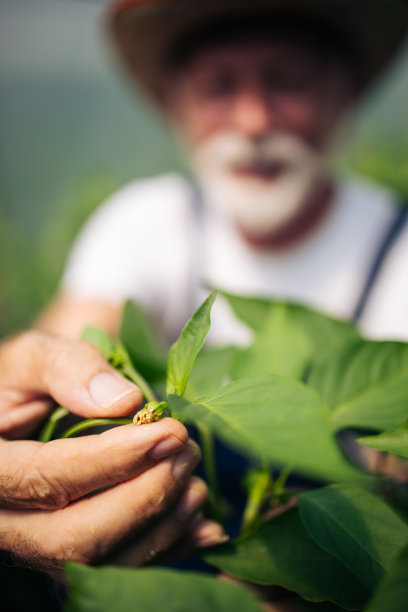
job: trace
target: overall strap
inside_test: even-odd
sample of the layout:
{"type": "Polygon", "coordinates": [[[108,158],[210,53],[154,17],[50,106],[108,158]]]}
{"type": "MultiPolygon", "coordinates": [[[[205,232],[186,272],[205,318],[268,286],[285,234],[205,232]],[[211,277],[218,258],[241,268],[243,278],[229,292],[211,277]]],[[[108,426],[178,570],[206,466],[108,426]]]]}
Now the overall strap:
{"type": "Polygon", "coordinates": [[[400,205],[395,216],[387,229],[378,249],[374,259],[353,315],[353,320],[357,321],[361,318],[376,280],[380,272],[387,255],[396,240],[404,227],[408,217],[408,207],[405,203],[400,205]]]}
{"type": "Polygon", "coordinates": [[[201,222],[203,215],[203,199],[201,190],[197,182],[193,178],[189,177],[188,180],[190,191],[190,201],[197,221],[201,222]]]}
{"type": "Polygon", "coordinates": [[[197,297],[197,285],[205,285],[204,275],[205,263],[205,248],[204,229],[203,225],[204,219],[204,204],[201,190],[197,182],[193,179],[188,177],[189,189],[188,196],[195,223],[195,230],[190,238],[192,248],[191,251],[192,255],[191,262],[191,299],[192,309],[198,308],[197,297]]]}

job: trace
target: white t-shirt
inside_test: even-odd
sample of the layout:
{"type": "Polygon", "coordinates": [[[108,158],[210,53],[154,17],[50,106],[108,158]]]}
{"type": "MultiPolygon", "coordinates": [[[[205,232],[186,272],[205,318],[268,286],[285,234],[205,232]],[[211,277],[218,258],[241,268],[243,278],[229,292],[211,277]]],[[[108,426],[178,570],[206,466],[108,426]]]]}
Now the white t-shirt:
{"type": "MultiPolygon", "coordinates": [[[[378,185],[350,177],[339,180],[334,205],[319,226],[297,245],[279,253],[253,251],[241,238],[233,224],[204,206],[199,213],[191,183],[179,175],[169,174],[154,178],[130,183],[116,193],[100,207],[83,228],[71,253],[62,282],[62,291],[79,298],[99,298],[117,304],[129,298],[136,300],[151,313],[164,336],[171,342],[177,336],[187,319],[213,286],[238,294],[273,297],[303,303],[337,317],[348,319],[352,317],[381,244],[397,214],[398,205],[394,195],[378,185]]],[[[372,337],[408,340],[408,288],[406,267],[408,260],[408,225],[402,231],[388,253],[371,293],[360,323],[363,332],[372,337]]],[[[250,337],[249,330],[235,319],[226,303],[218,298],[213,311],[211,337],[215,343],[246,343],[250,337]]]]}

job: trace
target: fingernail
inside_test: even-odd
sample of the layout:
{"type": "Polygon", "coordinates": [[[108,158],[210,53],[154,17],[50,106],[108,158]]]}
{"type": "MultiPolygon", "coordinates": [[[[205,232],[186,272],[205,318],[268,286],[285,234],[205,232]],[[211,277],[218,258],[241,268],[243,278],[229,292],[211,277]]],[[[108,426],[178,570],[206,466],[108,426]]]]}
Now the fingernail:
{"type": "Polygon", "coordinates": [[[206,547],[218,545],[227,542],[230,538],[225,532],[223,526],[216,522],[205,518],[201,518],[196,521],[191,530],[193,543],[197,547],[206,547]]]}
{"type": "Polygon", "coordinates": [[[198,548],[202,548],[214,546],[219,545],[226,542],[230,540],[229,536],[226,533],[221,535],[212,535],[204,536],[195,540],[195,544],[198,548]]]}
{"type": "Polygon", "coordinates": [[[191,518],[201,507],[205,501],[205,496],[201,487],[199,489],[193,486],[187,488],[183,493],[181,498],[177,506],[176,513],[177,519],[183,522],[191,518]]]}
{"type": "Polygon", "coordinates": [[[118,401],[132,392],[139,391],[138,387],[126,379],[118,376],[117,378],[109,373],[99,373],[90,382],[89,387],[89,391],[92,398],[97,404],[104,408],[108,408],[118,401]]]}
{"type": "Polygon", "coordinates": [[[188,440],[185,450],[181,452],[175,457],[173,465],[173,475],[176,480],[184,480],[191,472],[198,463],[200,456],[200,452],[198,447],[195,443],[190,440],[188,440]]]}
{"type": "Polygon", "coordinates": [[[185,446],[179,439],[174,436],[169,436],[169,437],[161,441],[149,452],[149,456],[154,459],[161,459],[167,457],[180,450],[185,446]]]}

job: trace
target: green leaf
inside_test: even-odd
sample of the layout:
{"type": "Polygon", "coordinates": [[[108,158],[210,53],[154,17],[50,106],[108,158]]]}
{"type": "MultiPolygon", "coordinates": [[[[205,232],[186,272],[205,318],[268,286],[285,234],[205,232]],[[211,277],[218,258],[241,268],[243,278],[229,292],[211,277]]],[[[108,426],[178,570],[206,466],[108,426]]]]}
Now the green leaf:
{"type": "Polygon", "coordinates": [[[184,395],[187,398],[192,400],[200,396],[217,391],[223,383],[229,380],[230,376],[231,365],[238,349],[233,346],[227,346],[225,347],[214,347],[206,348],[199,353],[193,369],[190,376],[184,395]]]}
{"type": "Polygon", "coordinates": [[[71,563],[67,563],[65,568],[70,586],[68,600],[64,607],[64,612],[157,612],[161,611],[170,612],[224,612],[229,609],[238,612],[261,612],[261,608],[253,594],[239,586],[222,582],[214,577],[191,572],[184,573],[163,569],[127,569],[111,567],[93,568],[71,563]]]}
{"type": "Polygon", "coordinates": [[[404,425],[394,430],[390,431],[374,436],[364,437],[357,440],[360,443],[369,447],[383,451],[389,452],[408,458],[408,424],[404,424],[404,425]]]}
{"type": "Polygon", "coordinates": [[[297,381],[273,375],[260,375],[230,383],[215,393],[192,404],[181,398],[170,396],[169,403],[175,413],[191,422],[201,421],[216,435],[235,448],[247,455],[284,465],[289,464],[302,473],[325,479],[346,480],[354,481],[362,478],[362,472],[353,467],[345,460],[331,432],[328,409],[316,392],[297,381]]]}
{"type": "Polygon", "coordinates": [[[249,326],[256,331],[261,327],[269,313],[272,301],[266,298],[256,297],[248,297],[232,294],[221,290],[220,293],[228,302],[237,317],[249,326]]]}
{"type": "Polygon", "coordinates": [[[379,342],[360,339],[339,349],[331,358],[321,361],[312,368],[307,382],[319,391],[333,410],[332,420],[336,430],[351,427],[385,430],[397,427],[407,420],[408,412],[408,344],[397,342],[379,342]]]}
{"type": "Polygon", "coordinates": [[[348,609],[358,609],[362,607],[369,596],[369,590],[336,559],[320,548],[307,533],[300,520],[297,509],[294,508],[261,525],[256,531],[247,536],[201,553],[204,560],[231,575],[238,578],[261,584],[282,586],[299,594],[304,598],[315,602],[328,600],[348,609]]]}
{"type": "Polygon", "coordinates": [[[297,304],[290,304],[289,307],[294,319],[308,337],[313,347],[315,361],[323,360],[328,355],[341,346],[356,340],[360,337],[355,325],[353,322],[337,319],[329,316],[319,311],[297,304]]]}
{"type": "Polygon", "coordinates": [[[332,351],[335,347],[339,346],[359,337],[359,335],[354,323],[333,318],[321,312],[296,303],[282,302],[259,297],[245,297],[221,291],[221,294],[226,298],[237,317],[258,332],[274,309],[284,308],[290,316],[290,320],[307,336],[313,348],[314,358],[319,360],[325,355],[332,351]]]}
{"type": "Polygon", "coordinates": [[[105,358],[109,360],[110,357],[115,348],[115,344],[114,341],[108,332],[104,329],[93,326],[87,326],[84,330],[81,335],[82,339],[92,344],[101,351],[105,358]]]}
{"type": "Polygon", "coordinates": [[[212,307],[216,297],[216,292],[212,292],[209,296],[189,320],[182,331],[180,336],[170,349],[168,356],[167,375],[167,379],[166,388],[167,394],[183,395],[191,372],[198,354],[203,346],[206,337],[210,328],[211,321],[210,317],[212,307]]]}
{"type": "Polygon", "coordinates": [[[395,560],[389,574],[385,576],[369,605],[366,609],[366,612],[406,612],[408,605],[408,546],[406,546],[399,554],[395,560]]]}
{"type": "Polygon", "coordinates": [[[121,326],[119,334],[120,340],[126,349],[136,370],[146,379],[152,383],[165,377],[166,365],[165,350],[162,342],[149,316],[139,305],[132,301],[127,301],[124,308],[121,326]]]}
{"type": "Polygon", "coordinates": [[[318,603],[302,600],[302,606],[303,612],[341,612],[345,609],[342,607],[340,607],[330,602],[322,602],[318,603]]]}
{"type": "Polygon", "coordinates": [[[356,486],[343,484],[330,486],[304,493],[299,496],[299,508],[302,521],[309,533],[320,547],[337,558],[369,588],[374,589],[386,571],[390,569],[396,554],[408,541],[408,527],[387,504],[372,494],[356,486]]]}
{"type": "Polygon", "coordinates": [[[309,340],[301,328],[295,323],[287,306],[282,304],[278,304],[269,310],[258,330],[253,344],[249,347],[238,352],[232,370],[232,378],[237,379],[258,374],[277,374],[297,378],[301,378],[312,355],[311,345],[309,340]]]}

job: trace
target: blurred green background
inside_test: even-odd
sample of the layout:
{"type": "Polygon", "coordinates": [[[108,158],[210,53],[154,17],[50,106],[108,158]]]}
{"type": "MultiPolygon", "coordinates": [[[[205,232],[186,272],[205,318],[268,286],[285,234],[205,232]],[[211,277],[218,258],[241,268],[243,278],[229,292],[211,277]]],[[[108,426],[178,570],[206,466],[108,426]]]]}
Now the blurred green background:
{"type": "MultiPolygon", "coordinates": [[[[139,94],[133,91],[115,65],[104,31],[104,12],[107,2],[100,0],[0,0],[0,337],[29,325],[56,289],[70,243],[84,220],[100,201],[120,185],[131,179],[183,167],[179,153],[165,127],[139,94]]],[[[344,140],[337,162],[341,166],[381,181],[408,197],[408,50],[404,51],[392,69],[366,100],[344,140]]]]}

